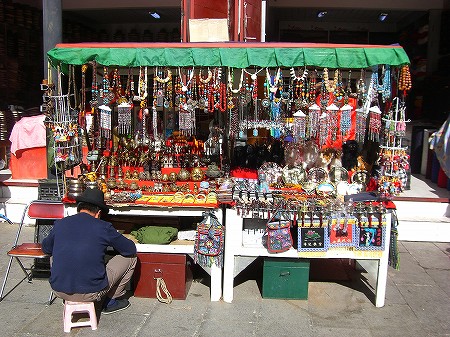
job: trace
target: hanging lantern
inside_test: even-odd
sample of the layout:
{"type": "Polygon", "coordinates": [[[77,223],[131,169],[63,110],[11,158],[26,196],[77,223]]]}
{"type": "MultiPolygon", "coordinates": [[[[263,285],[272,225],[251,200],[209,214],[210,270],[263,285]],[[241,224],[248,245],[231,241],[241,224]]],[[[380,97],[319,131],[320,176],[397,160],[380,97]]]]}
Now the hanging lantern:
{"type": "Polygon", "coordinates": [[[132,118],[132,106],[128,103],[124,102],[118,105],[118,130],[119,134],[124,134],[128,135],[131,134],[132,118]]]}
{"type": "Polygon", "coordinates": [[[296,142],[299,142],[298,141],[306,138],[306,114],[304,113],[300,110],[299,110],[293,114],[294,120],[294,137],[296,142]]]}
{"type": "Polygon", "coordinates": [[[327,119],[328,126],[328,130],[331,134],[331,138],[334,142],[337,138],[338,122],[338,117],[339,107],[338,107],[333,103],[326,108],[327,112],[328,120],[327,119]]]}
{"type": "Polygon", "coordinates": [[[317,104],[312,104],[308,109],[308,124],[307,128],[309,136],[310,137],[317,137],[319,128],[319,118],[321,109],[320,108],[317,104]]]}
{"type": "Polygon", "coordinates": [[[340,131],[342,136],[343,136],[347,135],[351,128],[351,116],[352,106],[346,104],[340,108],[340,131]]]}
{"type": "Polygon", "coordinates": [[[380,138],[381,124],[381,115],[382,113],[378,106],[374,106],[369,109],[369,137],[372,141],[376,141],[378,142],[380,138]]]}

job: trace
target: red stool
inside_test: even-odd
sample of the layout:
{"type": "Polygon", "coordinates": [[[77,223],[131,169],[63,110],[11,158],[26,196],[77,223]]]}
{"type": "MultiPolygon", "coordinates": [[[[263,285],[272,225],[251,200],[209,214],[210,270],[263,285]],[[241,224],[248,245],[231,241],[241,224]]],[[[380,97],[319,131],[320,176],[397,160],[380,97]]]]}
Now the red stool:
{"type": "Polygon", "coordinates": [[[65,301],[64,308],[63,316],[64,326],[64,332],[70,333],[72,327],[91,326],[92,330],[97,330],[97,319],[95,309],[94,302],[77,302],[65,301]],[[72,313],[89,313],[89,321],[82,321],[72,322],[72,313]]]}

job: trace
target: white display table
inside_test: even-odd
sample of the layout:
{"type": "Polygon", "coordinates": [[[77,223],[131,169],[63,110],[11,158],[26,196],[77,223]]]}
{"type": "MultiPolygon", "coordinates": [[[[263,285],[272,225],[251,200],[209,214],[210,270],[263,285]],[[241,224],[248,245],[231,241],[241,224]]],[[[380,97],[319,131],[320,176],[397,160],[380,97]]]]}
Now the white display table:
{"type": "MultiPolygon", "coordinates": [[[[120,205],[116,206],[110,206],[110,210],[109,214],[140,216],[181,217],[201,217],[203,212],[210,209],[195,207],[153,207],[137,205],[124,206],[120,205]]],[[[192,256],[194,252],[194,244],[184,245],[179,244],[173,245],[141,244],[136,244],[138,254],[139,253],[162,253],[185,254],[192,256]]],[[[211,278],[211,301],[219,301],[222,294],[222,269],[214,265],[210,268],[204,268],[211,278]]],[[[76,213],[76,209],[75,204],[69,204],[65,204],[67,215],[72,215],[76,213]]],[[[222,222],[222,209],[214,209],[217,219],[222,222]]]]}
{"type": "MultiPolygon", "coordinates": [[[[225,251],[223,289],[223,298],[225,302],[231,303],[233,300],[233,291],[234,277],[242,270],[240,261],[247,265],[260,256],[267,256],[279,258],[299,258],[299,252],[292,248],[286,252],[275,254],[271,254],[262,245],[258,247],[254,245],[246,247],[243,243],[243,218],[237,214],[236,209],[227,209],[225,216],[226,222],[225,251]]],[[[386,222],[385,248],[379,257],[361,257],[361,251],[354,251],[334,249],[329,249],[326,253],[318,254],[317,258],[333,258],[363,260],[374,260],[378,262],[378,268],[376,268],[377,279],[375,293],[375,303],[376,307],[384,307],[385,298],[390,239],[391,219],[391,213],[386,213],[386,222]]],[[[314,255],[309,257],[316,258],[314,255]]]]}

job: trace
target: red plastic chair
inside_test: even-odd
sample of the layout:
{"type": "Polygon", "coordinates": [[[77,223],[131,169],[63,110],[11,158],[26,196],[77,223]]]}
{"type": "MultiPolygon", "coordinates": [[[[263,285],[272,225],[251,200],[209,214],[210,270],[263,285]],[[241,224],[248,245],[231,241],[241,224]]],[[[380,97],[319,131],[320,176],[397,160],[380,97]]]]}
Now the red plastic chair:
{"type": "MultiPolygon", "coordinates": [[[[59,201],[36,200],[29,203],[25,208],[18,229],[12,249],[8,251],[7,255],[10,257],[6,272],[0,292],[0,302],[5,297],[3,296],[7,280],[11,267],[13,259],[17,261],[19,265],[25,274],[25,277],[16,284],[8,293],[12,292],[23,280],[27,279],[30,284],[33,276],[32,271],[37,270],[34,263],[29,267],[25,267],[21,259],[31,258],[35,261],[34,259],[43,259],[49,256],[42,251],[41,243],[31,242],[24,242],[19,244],[19,240],[26,215],[27,216],[32,219],[39,220],[54,220],[63,218],[65,213],[64,210],[64,204],[59,201]]],[[[50,304],[53,296],[53,292],[51,292],[48,304],[50,304]]]]}

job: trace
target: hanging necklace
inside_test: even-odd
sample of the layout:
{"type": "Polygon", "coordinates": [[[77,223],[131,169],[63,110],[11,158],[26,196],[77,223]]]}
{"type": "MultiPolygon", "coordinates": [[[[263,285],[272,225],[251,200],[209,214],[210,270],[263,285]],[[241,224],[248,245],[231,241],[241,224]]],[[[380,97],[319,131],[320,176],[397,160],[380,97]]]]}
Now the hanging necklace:
{"type": "Polygon", "coordinates": [[[400,70],[398,88],[401,91],[403,91],[403,94],[406,95],[406,92],[410,90],[412,86],[410,70],[408,65],[404,65],[400,70]]]}
{"type": "Polygon", "coordinates": [[[218,107],[221,112],[225,112],[225,111],[227,107],[227,103],[226,88],[226,84],[224,83],[220,83],[219,89],[219,93],[220,97],[219,98],[219,102],[218,107]]]}
{"type": "Polygon", "coordinates": [[[85,120],[86,100],[86,72],[88,67],[85,63],[81,68],[81,75],[82,73],[81,82],[81,101],[80,105],[81,109],[79,116],[79,120],[78,122],[83,129],[85,125],[85,120]]]}
{"type": "Polygon", "coordinates": [[[75,66],[73,65],[69,65],[69,69],[68,88],[68,99],[69,105],[71,109],[75,109],[78,107],[77,92],[75,80],[75,66]],[[70,97],[73,95],[73,99],[74,105],[72,105],[70,97]],[[73,94],[71,94],[71,91],[73,91],[73,94]]]}
{"type": "Polygon", "coordinates": [[[279,67],[274,78],[273,82],[270,74],[268,68],[266,68],[266,75],[270,88],[270,92],[274,94],[277,92],[281,74],[281,70],[279,67]]]}
{"type": "MultiPolygon", "coordinates": [[[[230,68],[228,68],[228,89],[234,94],[236,94],[240,92],[242,88],[243,81],[244,75],[244,71],[245,70],[241,69],[241,73],[238,89],[233,89],[233,77],[231,74],[230,68]]],[[[234,74],[234,69],[233,71],[233,76],[234,74]]]]}
{"type": "Polygon", "coordinates": [[[92,76],[91,95],[91,99],[90,103],[91,107],[92,110],[97,107],[98,104],[99,94],[97,79],[97,71],[96,62],[92,62],[92,76]]]}
{"type": "Polygon", "coordinates": [[[308,71],[306,67],[305,68],[302,75],[301,76],[297,76],[295,72],[295,70],[292,66],[292,68],[290,68],[290,72],[291,78],[295,81],[299,81],[303,82],[307,79],[308,71]]]}
{"type": "Polygon", "coordinates": [[[329,92],[327,93],[332,93],[336,90],[339,76],[339,70],[337,69],[336,68],[333,81],[332,81],[329,80],[328,68],[324,68],[323,73],[323,78],[326,90],[329,92]]]}
{"type": "Polygon", "coordinates": [[[182,75],[180,67],[178,67],[179,81],[180,81],[181,91],[185,93],[187,92],[191,84],[194,74],[194,67],[191,68],[193,69],[189,71],[189,79],[186,84],[184,82],[182,78],[182,75]]]}
{"type": "Polygon", "coordinates": [[[172,73],[169,68],[168,70],[167,68],[167,76],[164,78],[159,77],[158,72],[158,67],[156,67],[155,78],[157,82],[161,83],[165,83],[169,82],[172,78],[172,73]]]}
{"type": "Polygon", "coordinates": [[[208,84],[211,80],[212,79],[212,75],[213,75],[211,71],[208,66],[208,75],[206,79],[202,78],[202,73],[200,70],[198,77],[199,77],[199,81],[204,84],[208,84]]]}

